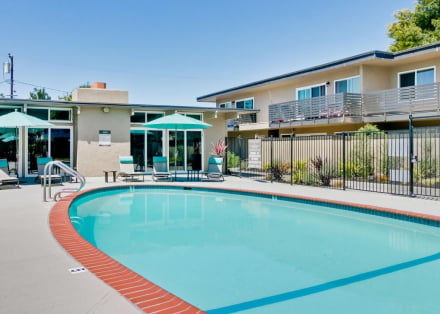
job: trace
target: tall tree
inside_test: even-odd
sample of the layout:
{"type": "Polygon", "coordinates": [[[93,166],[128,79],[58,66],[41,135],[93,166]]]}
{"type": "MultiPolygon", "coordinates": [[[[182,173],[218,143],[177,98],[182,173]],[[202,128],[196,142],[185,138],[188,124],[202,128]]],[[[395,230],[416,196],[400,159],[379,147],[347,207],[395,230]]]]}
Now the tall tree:
{"type": "Polygon", "coordinates": [[[398,20],[388,27],[388,36],[394,40],[389,49],[394,52],[399,51],[427,44],[438,41],[440,41],[440,0],[417,0],[416,6],[413,10],[405,9],[399,11],[393,16],[398,20]]]}
{"type": "Polygon", "coordinates": [[[31,91],[30,93],[30,97],[31,99],[46,100],[50,100],[51,98],[47,92],[46,93],[45,88],[34,88],[32,93],[31,91]]]}

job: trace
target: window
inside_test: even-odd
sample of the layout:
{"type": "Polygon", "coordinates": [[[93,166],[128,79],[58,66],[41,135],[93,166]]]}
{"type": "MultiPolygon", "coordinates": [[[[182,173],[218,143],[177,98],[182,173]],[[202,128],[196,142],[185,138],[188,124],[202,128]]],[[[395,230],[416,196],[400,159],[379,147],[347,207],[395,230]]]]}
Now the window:
{"type": "Polygon", "coordinates": [[[414,86],[418,85],[434,83],[435,79],[435,69],[433,68],[430,68],[426,69],[421,69],[407,72],[401,73],[398,74],[399,82],[399,88],[414,86]]]}
{"type": "Polygon", "coordinates": [[[21,112],[21,108],[17,107],[0,107],[0,116],[1,116],[8,113],[16,111],[21,112]]]}
{"type": "Polygon", "coordinates": [[[297,100],[308,99],[323,96],[327,95],[326,94],[326,84],[321,84],[321,85],[306,87],[301,88],[297,89],[297,100]]]}
{"type": "Polygon", "coordinates": [[[235,105],[237,109],[253,109],[254,107],[254,98],[247,98],[249,99],[245,99],[237,100],[235,101],[235,105]]]}
{"type": "Polygon", "coordinates": [[[201,121],[202,119],[202,115],[200,114],[186,114],[186,116],[194,119],[199,120],[201,121]]]}
{"type": "Polygon", "coordinates": [[[335,83],[335,93],[360,93],[360,77],[358,76],[341,80],[336,80],[335,83]]]}
{"type": "Polygon", "coordinates": [[[164,114],[162,113],[147,113],[147,122],[149,122],[164,116],[164,114]]]}
{"type": "Polygon", "coordinates": [[[219,108],[232,108],[232,102],[230,101],[222,103],[219,104],[219,108]]]}
{"type": "Polygon", "coordinates": [[[50,120],[53,121],[71,121],[71,110],[69,109],[50,109],[50,120]]]}
{"type": "Polygon", "coordinates": [[[130,118],[130,122],[134,124],[144,124],[144,123],[152,121],[165,115],[164,114],[163,112],[149,112],[139,111],[133,113],[130,118]]]}
{"type": "Polygon", "coordinates": [[[36,118],[44,120],[48,120],[49,114],[49,109],[37,108],[28,108],[27,110],[27,114],[36,118]]]}
{"type": "Polygon", "coordinates": [[[51,121],[67,122],[71,122],[71,109],[63,108],[37,108],[29,107],[31,108],[27,108],[27,114],[42,120],[51,121]]]}
{"type": "Polygon", "coordinates": [[[145,112],[134,112],[131,116],[130,120],[132,124],[133,123],[145,123],[145,112]]]}

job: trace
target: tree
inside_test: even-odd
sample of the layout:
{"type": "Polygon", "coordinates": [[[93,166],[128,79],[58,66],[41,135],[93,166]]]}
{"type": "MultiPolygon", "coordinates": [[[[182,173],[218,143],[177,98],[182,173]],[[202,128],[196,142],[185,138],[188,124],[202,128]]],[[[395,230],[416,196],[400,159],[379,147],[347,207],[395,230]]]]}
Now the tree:
{"type": "MultiPolygon", "coordinates": [[[[72,93],[69,93],[64,96],[57,98],[60,100],[68,101],[72,101],[72,93]]],[[[90,88],[91,86],[89,82],[85,82],[87,83],[84,83],[78,86],[78,88],[90,88]]]]}
{"type": "Polygon", "coordinates": [[[31,99],[46,100],[50,100],[51,98],[47,92],[46,93],[45,88],[34,88],[32,93],[31,91],[30,93],[30,97],[31,99]]]}
{"type": "Polygon", "coordinates": [[[5,95],[2,93],[0,93],[0,98],[5,98],[5,95]]]}
{"type": "Polygon", "coordinates": [[[428,44],[433,42],[440,41],[440,0],[418,0],[414,10],[404,9],[397,12],[394,17],[398,20],[388,27],[388,36],[394,40],[389,49],[394,52],[399,51],[419,46],[428,44]]]}

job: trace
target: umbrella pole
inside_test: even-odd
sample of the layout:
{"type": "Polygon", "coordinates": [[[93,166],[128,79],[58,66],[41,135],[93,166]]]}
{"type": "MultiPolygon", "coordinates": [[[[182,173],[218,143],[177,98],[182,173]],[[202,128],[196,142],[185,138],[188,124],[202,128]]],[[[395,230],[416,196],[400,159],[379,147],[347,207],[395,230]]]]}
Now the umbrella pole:
{"type": "Polygon", "coordinates": [[[17,177],[18,178],[19,176],[18,169],[19,151],[19,139],[18,137],[19,131],[18,127],[15,128],[16,144],[16,150],[15,154],[16,159],[15,164],[15,169],[17,177]]]}
{"type": "Polygon", "coordinates": [[[176,127],[175,134],[175,154],[174,158],[175,174],[175,181],[177,181],[177,153],[178,155],[177,146],[177,129],[176,127]]]}

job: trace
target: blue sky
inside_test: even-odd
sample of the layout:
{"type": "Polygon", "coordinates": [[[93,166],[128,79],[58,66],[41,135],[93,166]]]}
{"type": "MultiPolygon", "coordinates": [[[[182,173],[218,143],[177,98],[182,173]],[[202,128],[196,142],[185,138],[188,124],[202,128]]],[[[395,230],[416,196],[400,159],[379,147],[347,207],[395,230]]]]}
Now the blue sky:
{"type": "MultiPolygon", "coordinates": [[[[386,50],[390,42],[386,33],[386,26],[393,21],[393,13],[400,8],[413,8],[414,0],[327,1],[321,0],[276,1],[241,0],[165,1],[104,1],[98,0],[90,1],[36,1],[4,0],[2,4],[0,61],[6,61],[8,51],[15,55],[15,78],[20,81],[66,91],[70,91],[84,82],[106,81],[109,88],[129,90],[130,103],[197,105],[196,97],[240,84],[296,70],[374,49],[386,50]]],[[[30,86],[19,84],[16,89],[19,98],[28,98],[30,86]]],[[[8,85],[2,82],[0,92],[8,94],[8,85]]],[[[49,91],[54,100],[62,93],[49,91]]]]}

